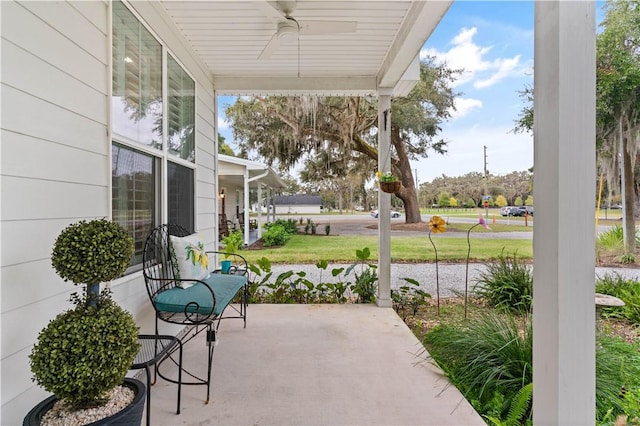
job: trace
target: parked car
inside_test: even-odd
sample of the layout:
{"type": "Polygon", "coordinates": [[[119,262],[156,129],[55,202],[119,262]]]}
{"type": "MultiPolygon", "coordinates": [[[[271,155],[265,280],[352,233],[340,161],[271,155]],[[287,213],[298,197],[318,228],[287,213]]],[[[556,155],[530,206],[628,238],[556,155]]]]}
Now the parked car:
{"type": "Polygon", "coordinates": [[[524,216],[526,212],[529,216],[533,216],[534,212],[534,210],[533,206],[520,206],[519,208],[518,206],[519,216],[524,216]]]}
{"type": "Polygon", "coordinates": [[[513,206],[506,206],[501,208],[500,212],[502,216],[513,216],[516,214],[513,214],[513,210],[517,210],[517,208],[513,206]]]}
{"type": "MultiPolygon", "coordinates": [[[[401,215],[401,213],[397,211],[393,210],[391,210],[391,218],[399,218],[401,215]]],[[[373,218],[378,218],[379,216],[379,212],[378,210],[374,210],[371,212],[371,216],[375,217],[373,218]]]]}

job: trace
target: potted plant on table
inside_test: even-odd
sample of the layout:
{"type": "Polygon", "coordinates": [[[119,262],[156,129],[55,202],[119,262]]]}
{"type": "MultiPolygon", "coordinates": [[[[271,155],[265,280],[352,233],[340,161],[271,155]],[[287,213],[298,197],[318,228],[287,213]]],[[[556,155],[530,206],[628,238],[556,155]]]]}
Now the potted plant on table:
{"type": "Polygon", "coordinates": [[[49,424],[47,418],[67,416],[77,419],[74,424],[140,424],[144,407],[144,384],[139,381],[125,377],[139,349],[138,328],[131,314],[121,308],[111,299],[109,290],[100,291],[100,282],[110,281],[121,276],[127,267],[134,252],[133,239],[120,225],[104,219],[73,223],[62,231],[55,242],[52,255],[52,265],[60,277],[75,284],[88,284],[82,295],[75,293],[70,297],[75,307],[58,315],[41,331],[29,357],[34,381],[48,391],[54,394],[37,405],[24,419],[24,425],[49,424]]]}
{"type": "Polygon", "coordinates": [[[224,245],[223,252],[225,259],[221,261],[221,269],[223,273],[229,273],[231,266],[232,262],[228,257],[237,253],[239,249],[244,243],[242,232],[238,231],[235,231],[230,233],[222,239],[222,244],[224,245]]]}
{"type": "Polygon", "coordinates": [[[380,188],[383,192],[389,193],[393,193],[397,192],[400,188],[400,183],[397,179],[391,172],[387,172],[383,174],[378,170],[378,176],[379,180],[380,188]]]}

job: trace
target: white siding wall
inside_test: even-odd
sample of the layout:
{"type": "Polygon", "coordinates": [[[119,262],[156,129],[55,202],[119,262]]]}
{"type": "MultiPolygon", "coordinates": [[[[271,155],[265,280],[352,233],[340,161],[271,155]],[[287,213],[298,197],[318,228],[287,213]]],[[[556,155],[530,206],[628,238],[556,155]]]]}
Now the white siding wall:
{"type": "Polygon", "coordinates": [[[319,205],[276,205],[276,214],[281,214],[283,215],[288,214],[292,215],[301,214],[320,214],[321,210],[319,205]]]}
{"type": "MultiPolygon", "coordinates": [[[[109,6],[107,2],[70,2],[60,1],[24,2],[2,1],[0,5],[1,25],[1,48],[0,195],[0,265],[2,410],[0,425],[21,424],[25,413],[48,394],[32,383],[28,362],[28,355],[39,331],[56,315],[69,307],[69,294],[77,289],[59,278],[50,266],[50,254],[55,237],[67,225],[81,219],[110,216],[110,141],[108,135],[108,96],[111,79],[109,72],[109,6]]],[[[212,245],[216,223],[215,145],[213,84],[208,74],[173,28],[167,27],[163,12],[152,5],[135,3],[136,9],[176,57],[196,79],[197,103],[196,226],[212,245]]],[[[149,305],[141,276],[140,272],[113,282],[114,298],[135,315],[143,330],[151,330],[149,305]]]]}
{"type": "Polygon", "coordinates": [[[47,394],[32,384],[28,361],[28,355],[39,331],[58,313],[68,308],[69,293],[75,290],[74,285],[63,283],[50,266],[50,253],[54,239],[63,227],[79,219],[109,216],[108,187],[110,173],[107,131],[108,56],[107,5],[99,2],[70,3],[62,2],[1,2],[2,97],[0,193],[2,207],[0,217],[2,254],[0,259],[2,339],[1,365],[2,381],[2,424],[20,424],[25,413],[47,394]]]}

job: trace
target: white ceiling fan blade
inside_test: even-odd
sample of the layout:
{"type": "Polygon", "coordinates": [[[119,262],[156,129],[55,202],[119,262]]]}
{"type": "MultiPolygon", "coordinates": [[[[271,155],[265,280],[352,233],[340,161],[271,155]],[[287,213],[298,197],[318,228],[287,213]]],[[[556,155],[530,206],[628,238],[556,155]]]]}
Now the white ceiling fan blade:
{"type": "Polygon", "coordinates": [[[356,32],[357,26],[357,21],[319,21],[313,20],[311,21],[298,21],[300,28],[300,33],[304,35],[316,35],[340,33],[351,33],[356,32]]]}
{"type": "Polygon", "coordinates": [[[264,60],[270,58],[273,53],[279,48],[280,44],[280,40],[277,33],[272,36],[272,37],[261,53],[258,58],[260,60],[264,60]]]}
{"type": "Polygon", "coordinates": [[[282,12],[269,2],[265,0],[260,1],[254,1],[253,3],[255,7],[259,10],[269,19],[275,23],[281,22],[280,21],[285,18],[285,14],[282,12]]]}

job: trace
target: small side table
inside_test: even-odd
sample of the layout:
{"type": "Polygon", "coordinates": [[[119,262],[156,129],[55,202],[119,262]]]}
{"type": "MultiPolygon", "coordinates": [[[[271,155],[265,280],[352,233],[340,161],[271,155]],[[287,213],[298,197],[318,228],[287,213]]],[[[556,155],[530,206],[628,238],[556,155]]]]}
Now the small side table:
{"type": "Polygon", "coordinates": [[[147,426],[150,426],[151,398],[151,385],[156,382],[151,383],[151,375],[150,366],[158,367],[155,365],[164,358],[170,351],[174,350],[175,346],[179,345],[178,378],[177,409],[176,414],[180,414],[181,396],[182,355],[182,342],[174,336],[168,335],[139,335],[138,339],[141,346],[139,351],[135,358],[131,369],[145,369],[147,382],[147,399],[146,422],[147,426]]]}

